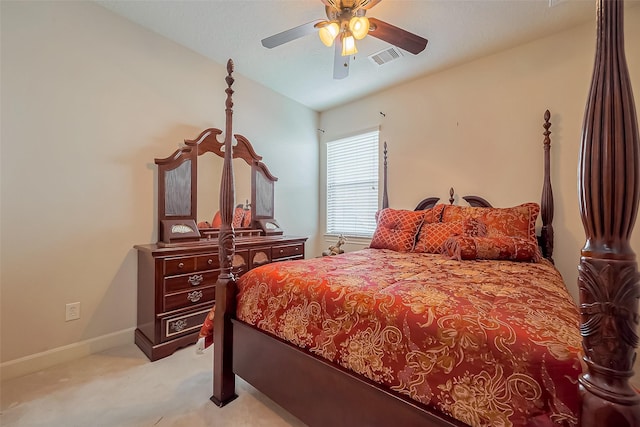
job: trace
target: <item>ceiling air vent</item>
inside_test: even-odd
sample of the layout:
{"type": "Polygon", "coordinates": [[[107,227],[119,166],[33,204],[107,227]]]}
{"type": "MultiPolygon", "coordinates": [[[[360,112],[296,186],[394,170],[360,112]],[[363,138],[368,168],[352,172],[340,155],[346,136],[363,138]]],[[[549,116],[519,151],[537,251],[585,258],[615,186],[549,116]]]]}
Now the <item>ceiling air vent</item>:
{"type": "Polygon", "coordinates": [[[393,46],[389,48],[376,53],[369,56],[369,59],[379,66],[390,62],[398,59],[403,56],[400,50],[393,46]]]}

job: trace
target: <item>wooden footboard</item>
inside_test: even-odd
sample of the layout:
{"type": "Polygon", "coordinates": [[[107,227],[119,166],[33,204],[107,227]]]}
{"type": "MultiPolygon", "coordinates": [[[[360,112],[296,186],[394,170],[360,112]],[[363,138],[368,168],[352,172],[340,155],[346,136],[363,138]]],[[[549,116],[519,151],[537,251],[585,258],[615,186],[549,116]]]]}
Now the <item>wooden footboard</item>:
{"type": "Polygon", "coordinates": [[[466,425],[444,415],[432,413],[423,407],[366,379],[312,355],[279,339],[242,322],[233,320],[233,362],[234,372],[306,424],[313,426],[329,426],[342,427],[365,426],[373,427],[406,426],[460,427],[466,425]]]}

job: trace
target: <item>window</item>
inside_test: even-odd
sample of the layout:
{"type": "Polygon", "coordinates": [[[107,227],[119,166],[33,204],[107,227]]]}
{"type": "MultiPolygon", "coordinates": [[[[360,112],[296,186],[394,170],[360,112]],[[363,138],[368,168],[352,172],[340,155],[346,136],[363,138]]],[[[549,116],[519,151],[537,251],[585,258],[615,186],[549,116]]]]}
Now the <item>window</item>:
{"type": "Polygon", "coordinates": [[[378,202],[379,196],[378,187],[379,165],[378,161],[379,143],[378,130],[330,142],[327,143],[327,234],[342,234],[346,236],[363,237],[371,237],[376,229],[375,214],[378,209],[378,202]]]}

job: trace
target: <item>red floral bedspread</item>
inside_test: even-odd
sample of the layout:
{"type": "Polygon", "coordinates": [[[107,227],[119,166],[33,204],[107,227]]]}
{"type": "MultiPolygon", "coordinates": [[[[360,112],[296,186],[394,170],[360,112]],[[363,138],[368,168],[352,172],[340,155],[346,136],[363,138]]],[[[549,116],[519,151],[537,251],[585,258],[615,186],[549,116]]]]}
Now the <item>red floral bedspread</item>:
{"type": "Polygon", "coordinates": [[[548,425],[576,425],[578,404],[577,377],[581,371],[580,356],[579,314],[557,270],[549,262],[531,263],[504,261],[454,261],[440,255],[404,253],[378,249],[366,249],[338,256],[266,265],[246,273],[239,281],[237,318],[310,351],[473,426],[548,425]]]}

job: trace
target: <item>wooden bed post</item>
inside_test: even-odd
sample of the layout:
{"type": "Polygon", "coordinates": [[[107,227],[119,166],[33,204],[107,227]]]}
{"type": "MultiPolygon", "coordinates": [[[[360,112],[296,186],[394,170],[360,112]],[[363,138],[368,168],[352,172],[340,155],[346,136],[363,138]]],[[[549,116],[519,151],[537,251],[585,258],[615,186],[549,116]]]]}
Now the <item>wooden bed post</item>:
{"type": "Polygon", "coordinates": [[[221,182],[220,199],[221,226],[219,233],[219,259],[221,271],[216,284],[216,291],[214,325],[213,395],[210,399],[218,406],[223,406],[237,397],[235,393],[235,376],[232,365],[232,349],[233,341],[231,317],[235,312],[235,278],[232,272],[232,263],[235,250],[235,235],[232,223],[235,204],[235,193],[232,154],[232,124],[233,104],[232,97],[233,91],[231,87],[234,81],[232,74],[234,70],[233,62],[230,58],[227,63],[227,74],[226,81],[228,86],[226,90],[227,97],[225,106],[226,120],[224,148],[224,159],[221,182]]]}
{"type": "Polygon", "coordinates": [[[544,133],[544,176],[541,200],[541,216],[542,222],[540,248],[541,246],[545,258],[553,262],[554,234],[553,224],[554,210],[554,205],[553,194],[550,175],[550,151],[551,141],[550,136],[552,132],[548,129],[551,127],[550,118],[550,111],[546,110],[544,114],[544,121],[543,128],[545,129],[544,133]]]}
{"type": "Polygon", "coordinates": [[[591,87],[585,112],[579,163],[579,183],[580,211],[587,241],[581,252],[578,281],[580,293],[581,329],[587,369],[579,378],[581,403],[580,418],[582,427],[605,426],[628,427],[640,425],[640,397],[629,384],[638,340],[636,330],[639,321],[638,302],[640,291],[636,257],[630,245],[630,238],[637,214],[639,197],[639,144],[637,119],[624,50],[623,0],[598,0],[597,15],[597,40],[595,64],[591,87]]]}
{"type": "Polygon", "coordinates": [[[387,163],[387,143],[385,140],[384,144],[383,155],[383,191],[382,208],[389,208],[388,195],[388,186],[387,163]]]}

